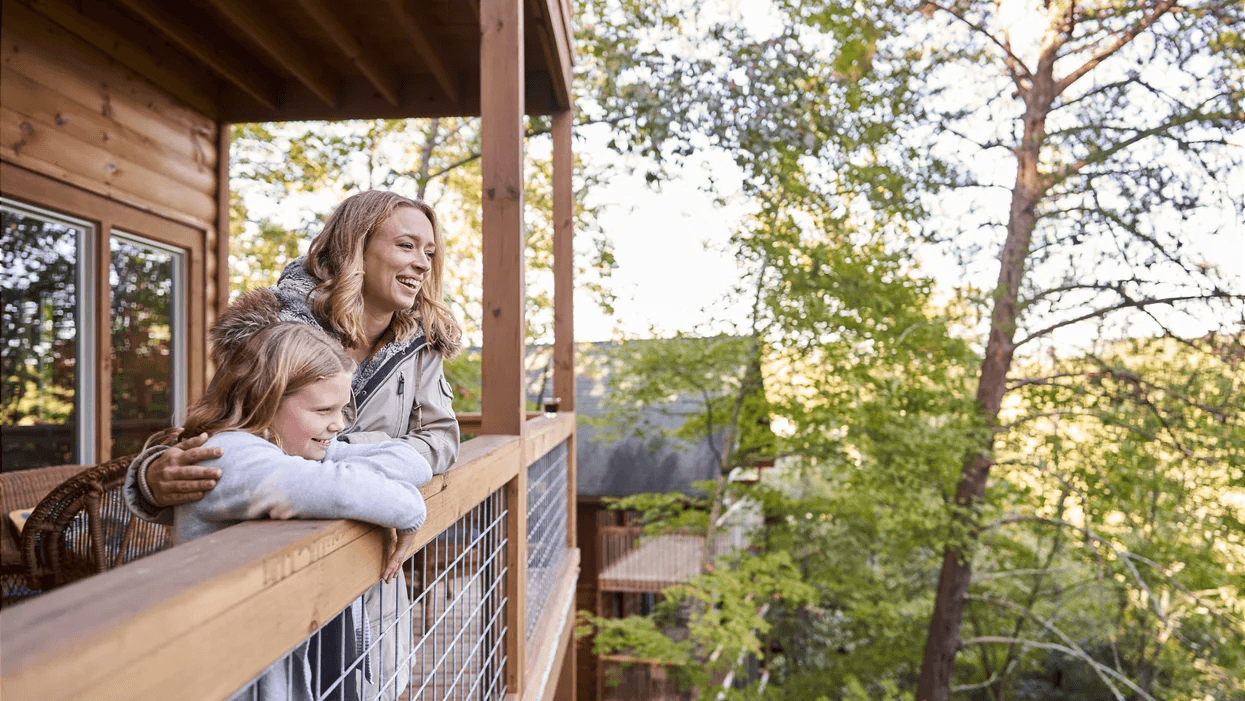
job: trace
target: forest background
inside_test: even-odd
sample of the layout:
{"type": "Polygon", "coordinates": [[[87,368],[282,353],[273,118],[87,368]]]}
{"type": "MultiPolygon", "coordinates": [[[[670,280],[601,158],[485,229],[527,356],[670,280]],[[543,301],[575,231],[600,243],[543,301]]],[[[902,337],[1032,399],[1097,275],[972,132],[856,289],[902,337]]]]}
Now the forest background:
{"type": "MultiPolygon", "coordinates": [[[[639,171],[654,190],[691,179],[714,205],[736,218],[724,250],[739,280],[697,323],[624,337],[610,363],[610,423],[615,433],[657,437],[642,417],[678,397],[699,397],[699,406],[668,439],[712,442],[719,457],[719,477],[698,496],[642,495],[618,504],[644,511],[650,530],[701,529],[711,538],[726,507],[743,502],[765,522],[742,553],[706,565],[700,578],[668,591],[655,615],[610,621],[584,618],[598,649],[665,661],[684,685],[701,687],[744,658],[757,673],[719,698],[886,699],[1245,699],[1245,270],[1222,252],[1241,251],[1245,232],[1245,7],[1236,1],[1044,2],[774,0],[756,22],[731,5],[625,0],[577,1],[577,130],[609,136],[604,148],[577,150],[576,283],[580,298],[611,314],[616,264],[603,192],[611,179],[639,171]],[[745,487],[730,479],[763,457],[777,460],[760,483],[745,487]],[[680,641],[663,634],[672,623],[689,631],[680,641]]],[[[232,284],[235,290],[273,283],[337,200],[360,188],[387,188],[431,201],[446,225],[446,294],[472,342],[479,343],[479,124],[470,119],[234,126],[232,284]]],[[[552,324],[549,124],[528,119],[528,339],[547,342],[552,324]]],[[[448,367],[460,410],[478,409],[478,358],[468,352],[448,367]]]]}

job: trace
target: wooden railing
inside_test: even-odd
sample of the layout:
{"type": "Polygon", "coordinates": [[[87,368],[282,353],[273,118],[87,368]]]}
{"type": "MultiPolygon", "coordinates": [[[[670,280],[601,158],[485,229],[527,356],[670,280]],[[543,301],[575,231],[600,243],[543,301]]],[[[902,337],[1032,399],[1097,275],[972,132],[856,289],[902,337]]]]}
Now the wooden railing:
{"type": "MultiPolygon", "coordinates": [[[[341,519],[335,521],[260,521],[246,522],[42,596],[0,612],[0,688],[5,699],[51,701],[77,699],[227,699],[376,583],[383,558],[382,528],[341,519]]],[[[427,545],[490,495],[504,489],[508,505],[506,646],[507,652],[507,679],[523,680],[506,692],[526,701],[551,699],[573,626],[573,601],[579,566],[579,551],[573,547],[574,529],[570,529],[560,570],[530,638],[519,593],[526,578],[526,512],[513,497],[525,486],[526,467],[560,443],[574,444],[575,413],[565,411],[554,418],[540,416],[526,422],[523,436],[481,436],[463,443],[457,465],[422,488],[429,514],[408,555],[427,545]]],[[[574,457],[567,465],[569,509],[574,509],[574,457]]]]}

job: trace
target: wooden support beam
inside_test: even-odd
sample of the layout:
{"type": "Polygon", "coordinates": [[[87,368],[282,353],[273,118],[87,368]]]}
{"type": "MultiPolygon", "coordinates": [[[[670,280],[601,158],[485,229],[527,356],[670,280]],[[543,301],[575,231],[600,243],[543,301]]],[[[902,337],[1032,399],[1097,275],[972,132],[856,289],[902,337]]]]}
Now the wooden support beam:
{"type": "Polygon", "coordinates": [[[162,8],[148,0],[117,0],[120,4],[132,11],[153,27],[164,34],[168,40],[201,62],[214,72],[267,108],[275,110],[278,82],[274,77],[265,75],[251,62],[245,62],[240,58],[223,52],[211,41],[203,36],[201,30],[189,28],[162,8]]]}
{"type": "Polygon", "coordinates": [[[553,246],[554,264],[554,349],[553,394],[559,398],[559,410],[575,411],[575,361],[573,304],[574,284],[573,280],[574,264],[573,239],[574,212],[572,134],[573,111],[569,109],[553,115],[552,124],[553,156],[553,171],[552,175],[554,235],[553,246]]]}
{"type": "Polygon", "coordinates": [[[224,313],[229,305],[230,293],[229,265],[231,212],[230,203],[230,161],[231,125],[220,121],[217,126],[217,197],[216,250],[207,252],[207,256],[216,256],[216,284],[215,315],[218,316],[224,313]]]}
{"type": "Polygon", "coordinates": [[[240,0],[208,0],[211,4],[273,60],[327,105],[331,107],[336,104],[336,88],[326,72],[292,43],[281,30],[266,25],[254,11],[240,0]]]}
{"type": "Polygon", "coordinates": [[[483,0],[481,7],[481,164],[483,175],[482,221],[483,237],[483,275],[482,420],[484,433],[522,435],[525,409],[525,311],[524,144],[523,117],[525,102],[523,7],[520,0],[483,0]]]}
{"type": "Polygon", "coordinates": [[[322,0],[297,0],[298,4],[329,37],[338,48],[389,103],[398,108],[401,102],[396,81],[382,67],[382,61],[366,48],[361,41],[345,27],[322,0]]]}
{"type": "Polygon", "coordinates": [[[441,88],[453,103],[460,101],[456,77],[448,70],[439,53],[418,23],[407,11],[406,4],[401,0],[384,0],[397,24],[398,28],[407,36],[416,52],[427,66],[441,88]]]}
{"type": "Polygon", "coordinates": [[[506,503],[507,563],[505,588],[507,600],[505,616],[506,626],[506,668],[504,673],[507,689],[519,695],[524,688],[527,657],[527,601],[526,597],[528,552],[527,544],[528,476],[528,467],[521,467],[516,476],[506,485],[506,503]]]}

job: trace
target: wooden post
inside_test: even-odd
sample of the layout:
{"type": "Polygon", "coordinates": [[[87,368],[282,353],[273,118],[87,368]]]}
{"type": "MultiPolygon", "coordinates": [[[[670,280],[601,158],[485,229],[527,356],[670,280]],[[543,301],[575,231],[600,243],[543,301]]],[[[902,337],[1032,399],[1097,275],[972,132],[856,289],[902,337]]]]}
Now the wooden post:
{"type": "Polygon", "coordinates": [[[554,355],[553,394],[560,399],[559,410],[573,411],[575,407],[575,385],[573,311],[573,276],[574,264],[573,243],[574,197],[572,183],[573,164],[572,147],[572,132],[573,108],[555,113],[552,120],[553,158],[554,280],[554,355]]]}
{"type": "Polygon", "coordinates": [[[231,125],[226,122],[218,122],[217,155],[217,224],[216,250],[204,252],[207,257],[215,256],[216,264],[216,283],[215,316],[223,314],[229,305],[230,297],[229,260],[230,240],[230,161],[231,125]]]}
{"type": "Polygon", "coordinates": [[[523,121],[524,108],[523,9],[519,0],[481,0],[481,165],[483,173],[483,262],[482,433],[521,435],[525,418],[524,355],[525,351],[524,288],[525,245],[523,179],[524,144],[523,121]]]}
{"type": "MultiPolygon", "coordinates": [[[[525,261],[524,196],[524,51],[523,6],[520,0],[480,0],[481,49],[481,137],[483,260],[482,434],[523,435],[525,420],[525,261]]],[[[526,639],[527,527],[527,456],[522,453],[518,473],[507,485],[507,626],[505,679],[508,693],[519,699],[525,694],[526,639]]]]}
{"type": "Polygon", "coordinates": [[[506,522],[507,544],[507,608],[505,617],[507,630],[505,675],[508,694],[513,694],[515,698],[523,698],[526,692],[525,685],[527,621],[526,585],[527,581],[527,467],[521,463],[517,475],[507,484],[506,491],[507,518],[506,522]]]}
{"type": "MultiPolygon", "coordinates": [[[[554,354],[553,395],[559,398],[559,411],[575,411],[574,335],[573,328],[573,227],[574,215],[572,135],[573,108],[554,113],[552,121],[553,155],[554,257],[554,354]]],[[[577,542],[576,436],[573,431],[567,440],[567,547],[573,549],[577,542]]],[[[555,697],[559,701],[573,701],[576,697],[576,646],[573,640],[564,659],[555,697]]]]}

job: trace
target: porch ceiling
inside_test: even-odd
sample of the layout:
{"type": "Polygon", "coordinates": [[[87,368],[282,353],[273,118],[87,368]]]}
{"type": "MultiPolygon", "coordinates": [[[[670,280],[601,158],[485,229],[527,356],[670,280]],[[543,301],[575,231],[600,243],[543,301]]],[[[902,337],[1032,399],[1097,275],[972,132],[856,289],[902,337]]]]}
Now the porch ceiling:
{"type": "MultiPolygon", "coordinates": [[[[116,60],[210,117],[227,122],[462,116],[480,115],[480,0],[206,0],[20,0],[29,7],[106,52],[116,60]]],[[[571,57],[569,0],[519,0],[524,6],[526,112],[545,115],[568,107],[571,57]]]]}

